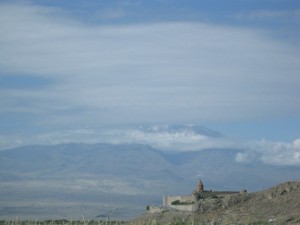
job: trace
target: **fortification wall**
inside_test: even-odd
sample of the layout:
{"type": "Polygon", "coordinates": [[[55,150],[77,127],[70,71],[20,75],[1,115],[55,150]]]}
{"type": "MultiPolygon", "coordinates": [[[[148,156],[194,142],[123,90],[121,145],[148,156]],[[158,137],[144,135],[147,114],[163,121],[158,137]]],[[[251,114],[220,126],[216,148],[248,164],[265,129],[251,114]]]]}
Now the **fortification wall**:
{"type": "Polygon", "coordinates": [[[189,205],[171,205],[167,207],[182,211],[191,211],[189,212],[197,211],[198,207],[196,204],[193,204],[189,205]]]}
{"type": "Polygon", "coordinates": [[[155,206],[149,206],[148,212],[151,213],[158,213],[163,212],[163,208],[155,206]]]}
{"type": "Polygon", "coordinates": [[[163,199],[163,206],[167,206],[171,205],[172,202],[178,200],[180,200],[180,196],[164,196],[163,199]]]}

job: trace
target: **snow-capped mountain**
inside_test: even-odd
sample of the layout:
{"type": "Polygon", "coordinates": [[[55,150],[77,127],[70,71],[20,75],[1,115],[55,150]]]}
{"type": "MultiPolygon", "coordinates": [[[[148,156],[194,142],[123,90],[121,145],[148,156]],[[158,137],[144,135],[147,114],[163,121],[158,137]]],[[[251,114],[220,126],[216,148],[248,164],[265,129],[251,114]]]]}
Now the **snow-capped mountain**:
{"type": "Polygon", "coordinates": [[[187,124],[189,125],[163,125],[145,126],[141,126],[140,125],[139,130],[150,133],[168,133],[172,134],[179,133],[188,133],[192,134],[205,136],[210,137],[220,137],[223,135],[222,134],[216,131],[206,128],[202,126],[195,125],[191,125],[187,124]]]}

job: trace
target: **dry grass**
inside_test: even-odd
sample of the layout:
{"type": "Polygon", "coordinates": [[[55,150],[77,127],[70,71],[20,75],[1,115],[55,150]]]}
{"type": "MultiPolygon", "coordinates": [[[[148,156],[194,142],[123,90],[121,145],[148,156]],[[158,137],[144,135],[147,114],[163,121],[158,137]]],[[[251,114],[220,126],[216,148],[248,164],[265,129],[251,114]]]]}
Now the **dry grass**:
{"type": "MultiPolygon", "coordinates": [[[[203,225],[207,224],[214,225],[225,224],[223,223],[213,222],[209,222],[205,223],[205,222],[196,223],[193,221],[186,222],[178,220],[176,221],[170,222],[166,224],[160,224],[156,222],[156,220],[140,222],[136,223],[119,221],[70,221],[64,220],[42,221],[27,221],[11,220],[9,221],[0,221],[0,225],[203,225]]],[[[247,225],[270,225],[270,223],[262,222],[256,222],[252,223],[247,223],[247,225]]],[[[230,225],[237,224],[241,224],[239,223],[227,223],[226,224],[230,225]]]]}
{"type": "Polygon", "coordinates": [[[80,221],[74,221],[62,220],[58,220],[34,221],[29,221],[31,220],[26,221],[22,221],[15,219],[17,220],[8,220],[0,221],[0,225],[130,225],[130,223],[129,222],[119,221],[93,221],[95,220],[89,221],[84,220],[80,221]]]}
{"type": "MultiPolygon", "coordinates": [[[[22,221],[15,219],[17,220],[4,220],[0,221],[0,225],[160,225],[155,219],[150,221],[129,222],[123,221],[84,221],[86,220],[78,221],[59,220],[55,220],[49,221],[51,220],[43,221],[22,221]]],[[[170,223],[164,224],[165,225],[197,225],[193,222],[189,223],[181,221],[177,220],[179,221],[168,222],[170,223]]]]}

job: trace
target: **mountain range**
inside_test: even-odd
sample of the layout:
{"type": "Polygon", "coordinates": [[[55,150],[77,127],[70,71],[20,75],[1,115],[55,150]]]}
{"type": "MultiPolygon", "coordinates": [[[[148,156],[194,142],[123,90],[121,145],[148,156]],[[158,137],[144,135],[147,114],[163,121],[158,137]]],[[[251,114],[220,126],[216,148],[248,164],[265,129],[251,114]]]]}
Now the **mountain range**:
{"type": "MultiPolygon", "coordinates": [[[[0,218],[13,218],[36,219],[59,218],[80,219],[83,214],[87,218],[108,218],[129,219],[144,211],[146,204],[161,204],[162,195],[183,194],[190,194],[194,189],[198,179],[203,179],[205,189],[238,191],[243,188],[252,191],[257,191],[287,180],[300,179],[300,166],[279,166],[265,164],[259,161],[250,163],[241,163],[236,161],[236,155],[244,151],[243,149],[216,148],[203,149],[196,151],[168,151],[157,149],[145,144],[110,144],[106,143],[92,144],[75,144],[41,145],[24,146],[8,150],[0,151],[0,218]]],[[[218,138],[221,134],[207,130],[205,134],[218,138]]],[[[167,128],[161,127],[146,131],[154,132],[167,128]]],[[[171,130],[182,130],[182,127],[172,127],[171,130]]],[[[204,129],[197,130],[203,135],[204,129]]],[[[194,128],[188,132],[196,132],[194,128]]]]}

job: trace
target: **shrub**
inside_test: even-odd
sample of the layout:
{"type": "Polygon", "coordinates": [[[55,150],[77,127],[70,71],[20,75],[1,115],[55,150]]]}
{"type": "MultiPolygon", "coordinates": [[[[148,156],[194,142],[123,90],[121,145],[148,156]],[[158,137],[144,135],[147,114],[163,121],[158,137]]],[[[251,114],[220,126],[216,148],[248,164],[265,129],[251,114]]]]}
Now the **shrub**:
{"type": "Polygon", "coordinates": [[[194,201],[182,202],[180,200],[176,200],[172,202],[171,201],[171,205],[188,205],[196,203],[194,201]]]}
{"type": "Polygon", "coordinates": [[[176,200],[172,202],[171,205],[179,205],[181,203],[180,200],[176,200]]]}

